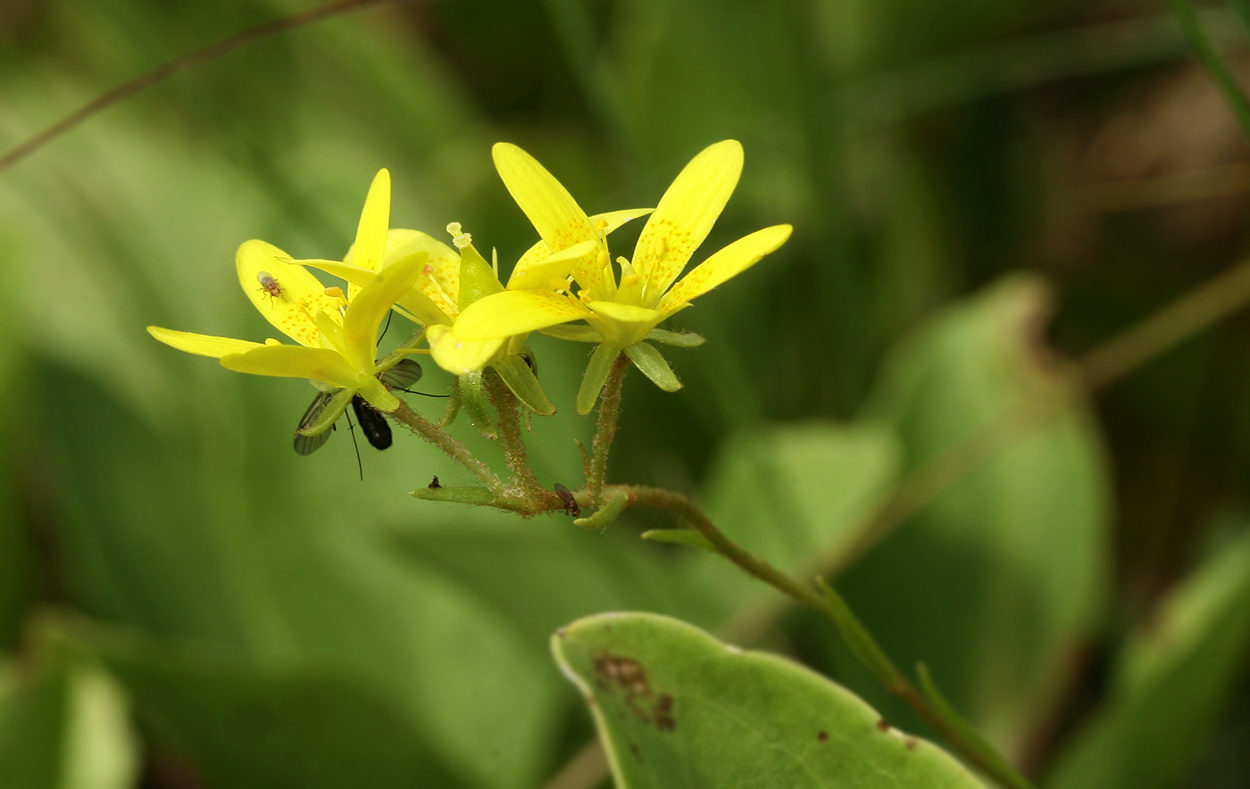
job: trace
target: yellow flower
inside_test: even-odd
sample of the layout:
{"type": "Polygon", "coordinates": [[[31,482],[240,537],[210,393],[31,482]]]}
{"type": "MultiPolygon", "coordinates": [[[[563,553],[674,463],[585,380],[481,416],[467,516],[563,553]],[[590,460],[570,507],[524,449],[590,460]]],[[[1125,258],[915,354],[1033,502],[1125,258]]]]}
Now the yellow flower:
{"type": "MultiPolygon", "coordinates": [[[[385,250],[378,268],[361,267],[354,247],[343,262],[323,260],[303,260],[298,262],[343,278],[354,287],[366,287],[393,266],[414,255],[422,255],[425,262],[411,291],[398,299],[400,310],[423,326],[432,358],[442,367],[462,380],[463,386],[471,392],[480,391],[482,369],[493,367],[522,402],[537,413],[550,414],[555,410],[521,356],[527,334],[466,342],[454,334],[454,322],[464,306],[485,295],[504,290],[493,268],[472,245],[470,235],[462,232],[458,222],[447,225],[458,251],[417,230],[389,229],[385,250]]],[[[474,421],[488,430],[482,422],[485,407],[475,410],[474,421]]],[[[466,402],[475,396],[465,394],[466,402]]]]}
{"type": "Polygon", "coordinates": [[[575,295],[559,278],[560,271],[555,265],[544,283],[525,278],[528,289],[512,289],[482,298],[463,310],[456,323],[456,335],[470,341],[534,331],[577,320],[586,320],[598,345],[578,395],[578,412],[589,412],[616,357],[624,351],[635,365],[660,387],[670,392],[682,386],[664,358],[646,339],[663,342],[679,338],[654,329],[699,296],[745,270],[788,240],[791,225],[775,225],[752,233],[719,250],[678,280],[693,254],[707,236],[737,184],[743,164],[742,146],[734,139],[710,145],[689,162],[666,191],[641,232],[632,259],[619,258],[620,278],[615,277],[602,233],[557,180],[519,147],[501,143],[494,146],[495,165],[511,194],[529,218],[550,250],[565,250],[566,268],[580,287],[575,295]]]}
{"type": "MultiPolygon", "coordinates": [[[[326,289],[315,277],[282,250],[261,240],[248,240],[238,247],[235,268],[242,288],[255,307],[272,325],[299,345],[284,344],[271,338],[262,343],[148,326],[149,333],[158,340],[182,351],[217,358],[228,369],[252,374],[309,379],[335,395],[318,419],[300,430],[310,436],[329,429],[356,394],[380,411],[393,412],[401,403],[377,377],[400,360],[397,354],[377,362],[377,327],[396,302],[411,292],[427,261],[424,251],[412,254],[386,268],[353,295],[349,303],[339,288],[326,289]]],[[[373,181],[361,218],[354,247],[357,262],[380,263],[386,243],[389,208],[389,174],[383,169],[373,181]]]]}

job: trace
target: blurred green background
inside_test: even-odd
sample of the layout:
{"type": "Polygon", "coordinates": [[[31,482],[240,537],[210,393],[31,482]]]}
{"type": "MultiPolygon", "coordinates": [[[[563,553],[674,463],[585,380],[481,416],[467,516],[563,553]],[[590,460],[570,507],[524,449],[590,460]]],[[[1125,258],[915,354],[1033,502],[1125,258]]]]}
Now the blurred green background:
{"type": "MultiPolygon", "coordinates": [[[[652,204],[685,161],[714,140],[739,138],[748,153],[744,177],[705,251],[769,223],[792,222],[796,234],[782,250],[679,315],[674,324],[706,335],[706,347],[669,355],[687,387],[671,396],[631,377],[611,477],[690,492],[735,535],[793,571],[850,566],[834,582],[902,665],[926,659],[954,702],[1026,771],[1053,786],[1245,786],[1250,735],[1250,559],[1245,514],[1250,473],[1250,317],[1240,314],[1016,440],[861,557],[844,554],[868,515],[910,471],[1020,403],[1051,401],[1058,367],[1241,259],[1247,248],[1247,142],[1162,4],[1138,2],[694,2],[690,0],[549,0],[545,3],[387,2],[240,48],[112,107],[0,175],[0,268],[10,300],[0,319],[0,783],[7,787],[386,786],[533,787],[555,776],[594,736],[582,702],[548,657],[549,633],[581,615],[624,608],[670,614],[733,640],[788,653],[851,687],[900,724],[931,736],[854,667],[820,621],[776,608],[776,595],[700,554],[637,540],[640,528],[672,524],[666,516],[636,512],[604,534],[580,532],[565,517],[520,518],[411,500],[407,490],[464,476],[444,457],[402,434],[385,454],[363,446],[364,482],[345,434],[311,458],[291,452],[291,434],[312,392],[304,382],[239,376],[151,341],[146,324],[256,339],[271,332],[239,292],[232,259],[240,241],[261,237],[303,258],[343,255],[373,172],[388,166],[396,183],[391,224],[437,235],[457,220],[508,266],[534,237],[491,168],[490,143],[508,139],[535,154],[591,212],[652,204]]],[[[0,149],[7,149],[109,88],[210,42],[309,6],[281,0],[187,4],[132,0],[0,3],[0,149]]],[[[545,388],[561,410],[530,435],[540,480],[581,484],[575,439],[591,435],[571,406],[587,348],[534,338],[545,388]]],[[[1235,70],[1247,73],[1250,36],[1232,13],[1215,4],[1201,18],[1235,70]]],[[[445,391],[449,381],[428,365],[424,391],[445,391]]],[[[458,433],[492,459],[499,455],[461,423],[458,433]]],[[[596,785],[594,766],[559,785],[596,785]]],[[[628,228],[612,241],[619,255],[631,247],[628,228]]],[[[428,415],[441,403],[409,398],[428,415]]]]}

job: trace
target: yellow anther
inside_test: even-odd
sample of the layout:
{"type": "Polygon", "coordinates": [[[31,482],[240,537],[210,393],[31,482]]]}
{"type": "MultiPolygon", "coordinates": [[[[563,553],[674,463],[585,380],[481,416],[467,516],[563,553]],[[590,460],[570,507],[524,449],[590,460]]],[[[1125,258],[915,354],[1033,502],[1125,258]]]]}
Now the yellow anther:
{"type": "Polygon", "coordinates": [[[330,286],[325,288],[324,292],[327,297],[338,299],[346,299],[344,291],[339,286],[330,286]]]}

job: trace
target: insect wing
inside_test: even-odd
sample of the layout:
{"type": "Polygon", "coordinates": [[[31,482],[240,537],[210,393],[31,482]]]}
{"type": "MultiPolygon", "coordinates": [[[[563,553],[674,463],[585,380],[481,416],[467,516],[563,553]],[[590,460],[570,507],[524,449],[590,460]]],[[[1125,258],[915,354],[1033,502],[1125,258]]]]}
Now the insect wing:
{"type": "Polygon", "coordinates": [[[373,447],[379,450],[387,449],[392,443],[392,431],[384,415],[375,409],[358,396],[353,396],[351,403],[358,422],[366,438],[373,447]]]}
{"type": "Polygon", "coordinates": [[[301,419],[294,437],[294,448],[298,455],[308,455],[315,451],[325,444],[329,439],[331,430],[327,429],[315,435],[304,435],[297,431],[312,424],[317,420],[333,398],[333,393],[319,392],[315,397],[301,419]]]}
{"type": "Polygon", "coordinates": [[[416,361],[409,359],[402,359],[392,367],[381,374],[380,378],[387,386],[402,390],[408,388],[422,378],[422,368],[416,361]]]}

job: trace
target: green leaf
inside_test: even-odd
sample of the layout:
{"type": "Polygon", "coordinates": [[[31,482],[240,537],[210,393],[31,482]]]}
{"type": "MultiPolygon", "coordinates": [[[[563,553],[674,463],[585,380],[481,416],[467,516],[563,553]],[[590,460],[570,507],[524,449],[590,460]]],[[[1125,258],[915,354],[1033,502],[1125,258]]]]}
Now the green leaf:
{"type": "Polygon", "coordinates": [[[445,486],[440,485],[436,487],[422,487],[410,491],[410,495],[420,500],[467,504],[478,506],[495,506],[500,498],[498,494],[486,488],[479,486],[457,486],[453,485],[445,486]]]}
{"type": "MultiPolygon", "coordinates": [[[[1066,393],[1037,340],[1039,325],[1050,304],[1047,290],[1035,279],[1016,276],[937,316],[893,353],[867,414],[901,438],[907,473],[943,472],[956,480],[907,520],[836,582],[836,586],[899,666],[927,662],[954,707],[1002,751],[1018,752],[1069,671],[1075,651],[1090,634],[1103,607],[1107,555],[1107,478],[1097,429],[1085,403],[1063,404],[1066,393]],[[953,447],[983,446],[984,451],[950,456],[953,447]]],[[[902,716],[902,705],[879,695],[862,675],[847,681],[880,705],[902,716]]]]}
{"type": "Polygon", "coordinates": [[[878,713],[845,689],[785,658],[730,647],[679,620],[648,614],[602,614],[575,622],[554,635],[551,648],[562,670],[587,699],[619,789],[733,787],[898,787],[921,788],[981,786],[960,764],[937,747],[887,726],[878,713]]]}
{"type": "Polygon", "coordinates": [[[76,623],[66,627],[81,649],[93,653],[136,701],[141,717],[148,722],[161,743],[190,759],[210,786],[255,787],[277,786],[336,787],[355,785],[402,787],[424,784],[453,787],[464,786],[415,734],[412,727],[386,697],[341,672],[319,668],[265,665],[219,649],[154,640],[119,629],[76,623]]]}
{"type": "Polygon", "coordinates": [[[5,789],[47,789],[52,786],[67,789],[125,789],[134,785],[139,762],[137,739],[130,728],[129,711],[120,690],[101,670],[82,659],[62,654],[43,655],[34,670],[19,671],[15,666],[0,663],[0,771],[5,789]]]}
{"type": "Polygon", "coordinates": [[[703,534],[693,529],[681,528],[677,529],[656,529],[645,531],[640,535],[642,539],[667,543],[684,545],[702,549],[716,553],[716,549],[703,534]]]}
{"type": "Polygon", "coordinates": [[[492,620],[516,633],[521,644],[542,645],[554,629],[578,618],[605,610],[643,609],[666,612],[711,627],[729,614],[723,587],[707,585],[701,574],[692,572],[702,557],[690,550],[676,550],[640,541],[632,530],[616,529],[604,533],[560,526],[559,515],[537,529],[517,529],[515,515],[484,510],[459,508],[457,519],[439,524],[424,523],[393,534],[387,545],[388,554],[402,558],[423,576],[445,577],[459,587],[470,589],[476,599],[487,602],[497,615],[492,620]]]}
{"type": "Polygon", "coordinates": [[[838,566],[860,536],[859,526],[890,489],[900,463],[900,450],[889,429],[880,425],[843,426],[816,422],[736,433],[728,440],[713,469],[707,493],[708,511],[714,522],[730,537],[788,571],[808,575],[817,556],[824,566],[838,566]]]}
{"type": "Polygon", "coordinates": [[[587,516],[575,519],[574,524],[585,529],[603,530],[616,521],[629,505],[629,494],[619,493],[609,493],[598,510],[587,516]]]}
{"type": "Polygon", "coordinates": [[[704,344],[705,338],[698,334],[691,332],[676,332],[657,328],[652,330],[646,335],[647,340],[676,347],[693,348],[704,344]]]}
{"type": "Polygon", "coordinates": [[[1242,533],[1173,591],[1125,647],[1114,672],[1109,697],[1099,711],[1074,737],[1069,748],[1061,753],[1046,786],[1058,789],[1091,789],[1120,786],[1148,789],[1177,786],[1186,768],[1206,742],[1221,707],[1229,701],[1229,687],[1244,671],[1250,640],[1250,533],[1243,528],[1242,533]]]}
{"type": "Polygon", "coordinates": [[[673,392],[682,388],[682,384],[663,355],[653,346],[645,342],[638,342],[625,348],[625,353],[638,369],[659,388],[667,392],[673,392]]]}

